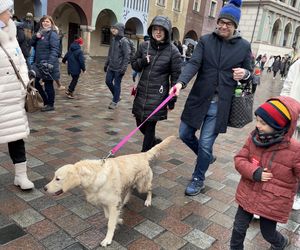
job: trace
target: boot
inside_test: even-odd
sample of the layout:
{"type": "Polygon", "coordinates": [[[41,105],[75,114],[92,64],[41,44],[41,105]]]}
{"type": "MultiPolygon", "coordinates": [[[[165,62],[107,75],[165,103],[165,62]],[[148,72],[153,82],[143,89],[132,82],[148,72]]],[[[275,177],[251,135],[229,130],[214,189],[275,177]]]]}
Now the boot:
{"type": "Polygon", "coordinates": [[[15,164],[15,174],[14,185],[18,186],[23,190],[31,189],[34,188],[34,183],[29,180],[27,176],[27,170],[26,161],[24,162],[15,164]]]}

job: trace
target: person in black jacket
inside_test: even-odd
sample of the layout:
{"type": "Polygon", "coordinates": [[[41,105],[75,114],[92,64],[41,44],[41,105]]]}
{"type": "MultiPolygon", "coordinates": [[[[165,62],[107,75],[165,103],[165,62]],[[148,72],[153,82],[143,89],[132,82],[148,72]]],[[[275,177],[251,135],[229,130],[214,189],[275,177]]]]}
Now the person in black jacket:
{"type": "MultiPolygon", "coordinates": [[[[148,34],[150,38],[150,41],[146,41],[140,44],[135,56],[132,61],[132,68],[136,71],[141,73],[137,88],[136,95],[134,100],[132,112],[135,116],[138,127],[164,99],[168,96],[169,90],[176,82],[181,70],[181,56],[177,48],[171,41],[171,37],[172,27],[171,22],[167,17],[161,16],[156,16],[152,21],[152,22],[148,29],[148,34]]],[[[167,107],[165,106],[149,119],[140,129],[144,136],[142,151],[143,152],[147,151],[162,140],[155,137],[155,129],[157,121],[167,119],[168,108],[173,110],[174,106],[174,101],[171,100],[167,107]]]]}
{"type": "MultiPolygon", "coordinates": [[[[181,122],[179,130],[179,136],[188,147],[196,154],[197,158],[192,180],[188,185],[185,191],[186,195],[198,195],[204,187],[205,174],[209,166],[215,159],[213,155],[213,145],[219,133],[226,133],[227,126],[230,112],[232,98],[238,81],[247,80],[250,76],[252,71],[251,60],[251,48],[250,43],[241,37],[237,29],[241,13],[241,0],[230,0],[229,3],[222,8],[218,17],[216,30],[213,33],[205,35],[200,38],[191,58],[184,68],[180,76],[176,85],[176,95],[179,95],[181,88],[185,87],[193,77],[197,74],[196,79],[187,99],[181,118],[181,122]],[[195,137],[196,130],[200,130],[200,134],[199,138],[195,137]]],[[[171,92],[175,90],[172,87],[171,92]]]]}
{"type": "Polygon", "coordinates": [[[64,57],[62,61],[64,63],[68,62],[68,74],[71,75],[72,79],[71,83],[70,83],[67,91],[66,92],[67,97],[71,99],[74,99],[74,92],[80,76],[81,70],[84,74],[86,70],[85,64],[83,52],[82,53],[81,47],[83,44],[83,39],[77,35],[75,35],[74,41],[70,46],[69,50],[64,57]]]}
{"type": "Polygon", "coordinates": [[[127,69],[128,64],[130,61],[130,53],[131,49],[128,40],[124,37],[124,33],[125,27],[123,23],[117,23],[111,27],[111,32],[113,36],[109,50],[107,59],[105,63],[104,70],[106,73],[106,77],[105,81],[107,85],[113,96],[112,100],[108,107],[110,109],[116,109],[117,105],[120,100],[121,86],[121,82],[124,75],[127,69]]]}

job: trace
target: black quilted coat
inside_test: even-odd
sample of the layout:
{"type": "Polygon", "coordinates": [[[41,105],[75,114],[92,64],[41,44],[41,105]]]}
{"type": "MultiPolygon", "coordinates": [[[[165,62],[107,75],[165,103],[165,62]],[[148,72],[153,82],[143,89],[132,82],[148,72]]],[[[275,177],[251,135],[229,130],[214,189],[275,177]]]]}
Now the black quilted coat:
{"type": "MultiPolygon", "coordinates": [[[[132,112],[136,117],[142,120],[148,117],[151,113],[168,95],[170,87],[175,84],[181,71],[181,56],[177,48],[171,42],[171,28],[172,30],[171,22],[166,18],[162,16],[156,16],[153,20],[148,29],[148,34],[150,37],[150,41],[145,42],[140,45],[132,61],[132,69],[142,73],[137,87],[137,92],[134,100],[132,112]],[[166,40],[162,43],[156,43],[152,36],[152,27],[155,25],[162,26],[165,30],[166,40]],[[145,63],[145,59],[147,52],[150,56],[150,64],[145,63]]],[[[167,107],[165,106],[150,119],[150,121],[155,121],[167,119],[167,107]]],[[[175,105],[174,103],[170,103],[170,108],[175,105]]]]}

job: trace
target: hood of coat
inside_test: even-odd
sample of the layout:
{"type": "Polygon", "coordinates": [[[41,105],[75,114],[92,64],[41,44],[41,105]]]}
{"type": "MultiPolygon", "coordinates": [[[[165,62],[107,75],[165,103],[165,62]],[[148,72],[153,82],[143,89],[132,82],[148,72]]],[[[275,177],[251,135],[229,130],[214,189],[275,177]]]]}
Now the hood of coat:
{"type": "Polygon", "coordinates": [[[172,26],[171,22],[167,17],[163,16],[156,16],[152,21],[147,31],[148,35],[149,35],[150,39],[154,40],[152,36],[152,27],[155,26],[159,26],[163,27],[165,31],[165,35],[166,39],[165,38],[165,43],[170,43],[171,41],[172,26]]]}
{"type": "Polygon", "coordinates": [[[80,49],[79,50],[82,48],[80,46],[77,42],[73,42],[70,46],[70,50],[73,51],[80,49]]]}
{"type": "Polygon", "coordinates": [[[16,39],[16,26],[13,20],[11,19],[10,19],[7,26],[1,29],[0,30],[0,43],[5,44],[10,42],[11,40],[16,39]]]}
{"type": "Polygon", "coordinates": [[[300,112],[300,103],[298,102],[294,99],[290,97],[284,96],[278,96],[280,97],[276,97],[268,99],[267,101],[274,100],[278,100],[285,105],[289,112],[291,116],[291,121],[290,126],[287,133],[286,132],[286,136],[288,136],[288,140],[292,137],[294,132],[296,128],[297,122],[300,112]]]}
{"type": "Polygon", "coordinates": [[[114,27],[119,31],[118,36],[123,37],[125,32],[125,25],[122,23],[117,23],[112,26],[113,27],[114,27]]]}

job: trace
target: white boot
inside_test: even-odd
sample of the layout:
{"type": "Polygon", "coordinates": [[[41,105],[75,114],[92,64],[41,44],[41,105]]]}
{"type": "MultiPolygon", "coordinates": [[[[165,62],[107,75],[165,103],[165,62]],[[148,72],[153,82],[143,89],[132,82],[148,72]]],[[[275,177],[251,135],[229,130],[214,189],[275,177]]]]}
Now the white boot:
{"type": "Polygon", "coordinates": [[[27,169],[26,162],[21,162],[23,163],[19,163],[15,164],[15,174],[14,185],[19,186],[23,190],[31,189],[34,188],[34,183],[29,180],[28,181],[27,173],[27,169]]]}

